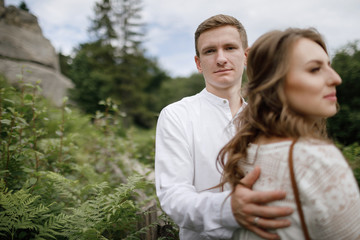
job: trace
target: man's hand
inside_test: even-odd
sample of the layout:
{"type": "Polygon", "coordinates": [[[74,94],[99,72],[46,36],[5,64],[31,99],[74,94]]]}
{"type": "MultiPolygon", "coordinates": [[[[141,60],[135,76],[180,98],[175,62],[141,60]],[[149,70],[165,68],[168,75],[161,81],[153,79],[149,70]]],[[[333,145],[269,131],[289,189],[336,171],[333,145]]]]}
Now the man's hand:
{"type": "Polygon", "coordinates": [[[267,232],[266,229],[271,229],[284,228],[290,226],[291,222],[286,219],[275,219],[275,218],[287,216],[293,213],[293,209],[288,207],[266,206],[264,204],[277,200],[285,199],[286,193],[283,191],[278,191],[258,192],[251,189],[253,185],[260,176],[260,168],[255,166],[255,169],[244,177],[241,181],[244,185],[237,185],[235,190],[231,197],[231,205],[234,216],[238,223],[249,230],[266,239],[280,239],[277,234],[267,232]]]}

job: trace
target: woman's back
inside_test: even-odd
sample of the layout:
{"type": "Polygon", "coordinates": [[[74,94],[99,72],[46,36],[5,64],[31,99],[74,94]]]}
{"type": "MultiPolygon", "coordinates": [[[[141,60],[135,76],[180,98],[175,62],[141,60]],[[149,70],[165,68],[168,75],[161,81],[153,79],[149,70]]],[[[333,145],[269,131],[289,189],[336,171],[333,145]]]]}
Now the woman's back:
{"type": "MultiPolygon", "coordinates": [[[[296,179],[307,226],[312,239],[345,239],[349,240],[354,239],[360,239],[360,201],[359,188],[356,183],[351,169],[340,152],[334,145],[316,140],[299,140],[294,147],[293,157],[296,179]]],[[[250,172],[256,166],[260,166],[261,170],[261,175],[259,179],[253,187],[254,190],[263,191],[276,190],[280,189],[287,192],[287,196],[285,200],[279,201],[272,204],[274,205],[296,207],[293,191],[291,185],[288,162],[289,148],[292,141],[284,141],[280,142],[260,145],[255,144],[251,144],[248,149],[248,154],[247,161],[238,161],[245,173],[250,172]]],[[[296,210],[291,217],[292,225],[288,228],[276,230],[281,239],[304,239],[301,227],[299,216],[296,210]]],[[[239,230],[234,234],[234,239],[262,239],[253,233],[245,230],[239,230]]]]}

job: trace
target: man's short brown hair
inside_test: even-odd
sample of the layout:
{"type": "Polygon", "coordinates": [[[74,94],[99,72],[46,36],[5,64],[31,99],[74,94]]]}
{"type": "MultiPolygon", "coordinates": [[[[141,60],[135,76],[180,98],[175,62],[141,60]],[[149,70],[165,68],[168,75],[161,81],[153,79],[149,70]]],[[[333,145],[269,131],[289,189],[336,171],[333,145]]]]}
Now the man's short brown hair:
{"type": "Polygon", "coordinates": [[[248,48],[248,43],[246,31],[243,25],[235,18],[231,16],[227,15],[220,14],[211,17],[202,22],[198,27],[195,33],[195,46],[196,54],[199,58],[198,41],[198,39],[200,35],[206,31],[220,27],[225,26],[234,26],[238,31],[240,35],[240,38],[242,42],[242,46],[244,50],[248,48]]]}

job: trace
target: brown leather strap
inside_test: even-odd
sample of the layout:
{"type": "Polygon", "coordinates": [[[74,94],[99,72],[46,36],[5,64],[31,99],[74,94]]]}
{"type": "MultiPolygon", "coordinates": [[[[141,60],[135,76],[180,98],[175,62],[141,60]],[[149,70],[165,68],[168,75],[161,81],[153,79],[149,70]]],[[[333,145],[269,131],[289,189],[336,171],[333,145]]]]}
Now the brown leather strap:
{"type": "Polygon", "coordinates": [[[296,142],[296,140],[294,140],[291,145],[289,151],[289,162],[290,176],[293,190],[296,202],[297,207],[301,222],[301,224],[305,238],[306,240],[310,240],[309,234],[308,231],[304,218],[304,216],[300,200],[299,193],[297,186],[294,172],[293,161],[293,148],[296,142]]]}

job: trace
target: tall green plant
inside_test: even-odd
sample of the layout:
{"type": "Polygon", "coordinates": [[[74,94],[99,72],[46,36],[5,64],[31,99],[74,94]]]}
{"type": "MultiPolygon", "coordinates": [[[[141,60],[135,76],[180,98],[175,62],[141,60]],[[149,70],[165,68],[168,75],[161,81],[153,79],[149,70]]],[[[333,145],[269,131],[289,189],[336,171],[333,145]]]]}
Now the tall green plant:
{"type": "Polygon", "coordinates": [[[346,146],[339,144],[339,146],[346,159],[347,159],[350,165],[353,170],[354,174],[360,189],[360,147],[359,143],[356,143],[346,146]]]}
{"type": "MultiPolygon", "coordinates": [[[[98,114],[93,124],[88,116],[79,115],[78,111],[72,110],[66,105],[68,99],[64,99],[63,106],[59,108],[52,107],[43,102],[37,91],[38,87],[30,84],[19,84],[19,91],[6,85],[4,81],[0,81],[0,134],[1,138],[0,155],[0,239],[122,239],[128,236],[137,236],[138,229],[137,224],[145,199],[139,200],[138,192],[146,186],[146,194],[153,188],[152,184],[145,180],[143,176],[135,175],[133,170],[122,168],[128,166],[122,161],[129,156],[126,152],[126,140],[118,135],[122,128],[117,118],[121,117],[116,105],[109,99],[103,102],[106,111],[98,114]]],[[[146,198],[145,194],[140,195],[146,198]]]]}
{"type": "Polygon", "coordinates": [[[54,202],[48,205],[44,205],[40,195],[30,193],[29,186],[16,191],[12,191],[7,189],[3,180],[0,181],[0,235],[6,239],[26,239],[30,238],[41,239],[59,239],[60,236],[66,239],[124,239],[128,234],[132,234],[137,231],[136,224],[139,220],[138,212],[140,211],[139,205],[134,202],[133,198],[136,194],[135,190],[143,188],[148,184],[139,176],[133,176],[129,178],[127,184],[122,184],[109,194],[109,186],[105,183],[86,186],[77,190],[71,189],[78,185],[58,174],[51,172],[42,172],[40,178],[43,183],[39,183],[37,187],[47,184],[48,194],[57,192],[61,198],[74,204],[60,209],[56,206],[59,202],[54,202]]]}
{"type": "Polygon", "coordinates": [[[36,89],[39,89],[38,86],[34,86],[30,84],[24,84],[20,82],[21,94],[19,94],[13,87],[5,87],[4,79],[0,85],[4,86],[2,89],[1,100],[1,133],[1,149],[0,153],[2,161],[0,163],[3,170],[1,173],[7,186],[11,189],[19,189],[23,185],[29,174],[39,169],[42,157],[37,148],[38,138],[45,133],[44,129],[37,129],[37,120],[47,110],[40,105],[36,106],[36,100],[37,96],[36,89]]]}
{"type": "Polygon", "coordinates": [[[62,234],[60,230],[66,222],[65,216],[61,214],[56,216],[50,210],[49,206],[46,206],[39,202],[40,196],[31,194],[30,190],[27,186],[17,191],[10,190],[5,186],[5,182],[1,178],[0,183],[0,233],[1,239],[27,239],[31,238],[40,239],[57,239],[57,236],[61,236],[62,234]]]}

